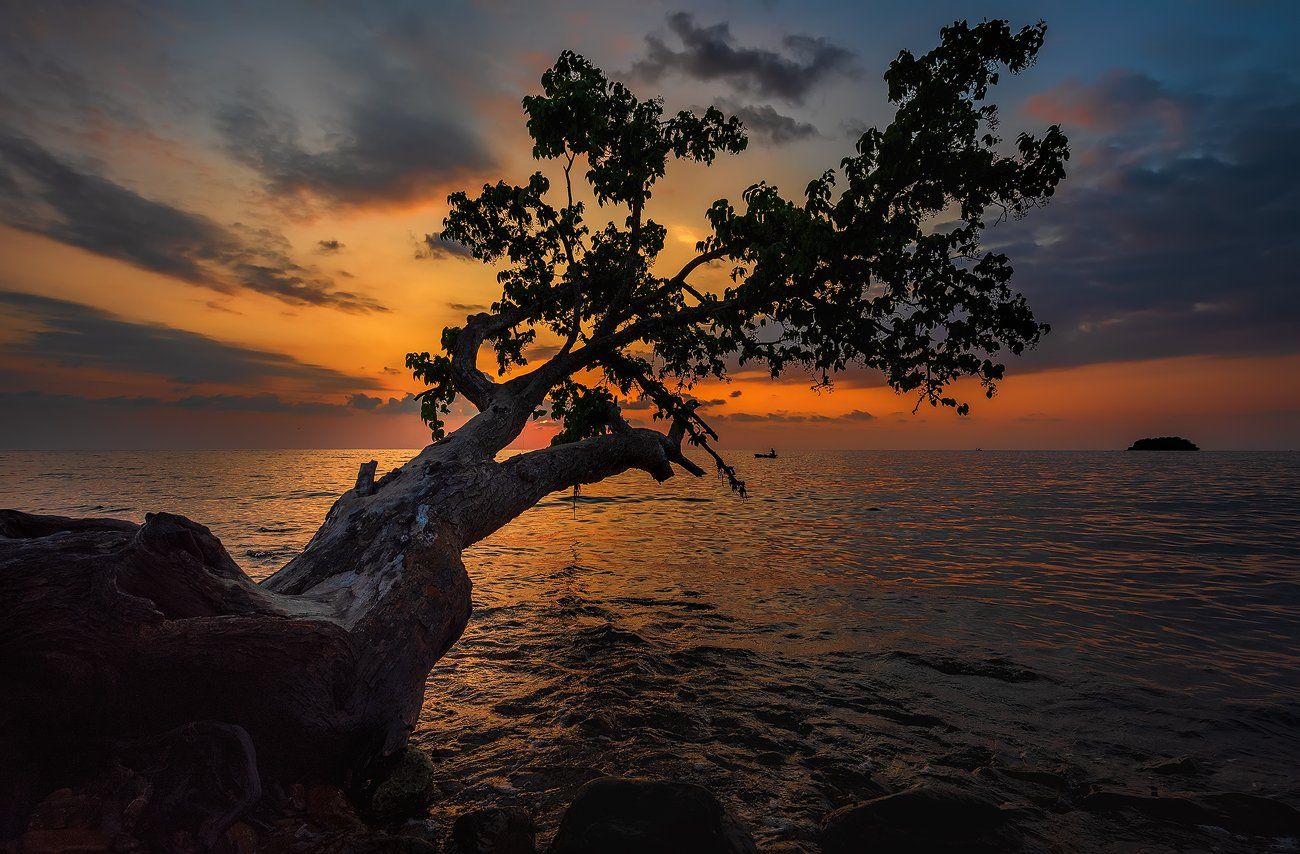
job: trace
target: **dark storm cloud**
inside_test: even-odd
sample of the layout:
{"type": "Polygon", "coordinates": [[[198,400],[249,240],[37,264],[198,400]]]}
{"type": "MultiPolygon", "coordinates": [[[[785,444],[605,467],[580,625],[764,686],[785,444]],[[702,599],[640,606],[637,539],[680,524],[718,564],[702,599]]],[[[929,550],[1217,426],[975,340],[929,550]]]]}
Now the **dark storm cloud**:
{"type": "MultiPolygon", "coordinates": [[[[986,248],[1008,253],[1016,270],[1014,285],[1025,292],[1038,317],[1054,327],[1037,350],[1018,358],[1002,354],[1011,372],[1112,362],[1203,355],[1271,355],[1300,352],[1300,290],[1294,260],[1300,253],[1300,171],[1295,166],[1295,152],[1300,149],[1300,102],[1291,79],[1255,80],[1230,95],[1178,90],[1142,74],[1116,70],[1090,84],[1073,82],[1027,100],[1019,126],[1041,127],[1044,122],[1061,122],[1073,141],[1067,179],[1050,205],[1021,221],[1004,222],[986,231],[986,248]]],[[[880,372],[853,367],[835,381],[846,388],[883,386],[880,372]]],[[[794,370],[778,381],[805,385],[808,377],[794,370]]]]}
{"type": "Polygon", "coordinates": [[[263,393],[250,395],[219,394],[211,395],[190,395],[173,401],[157,400],[155,406],[171,406],[182,409],[276,413],[293,413],[309,415],[332,415],[343,414],[342,407],[336,404],[316,402],[287,401],[274,394],[263,393]]]}
{"type": "Polygon", "coordinates": [[[308,147],[291,112],[262,93],[246,92],[217,112],[217,125],[231,156],[260,173],[269,192],[276,195],[308,194],[330,203],[345,205],[408,201],[440,192],[448,184],[494,164],[484,140],[446,115],[416,112],[407,106],[413,93],[400,90],[392,92],[377,92],[350,105],[325,132],[326,145],[308,147]]]}
{"type": "Polygon", "coordinates": [[[108,4],[81,7],[74,16],[78,24],[70,26],[64,10],[54,8],[53,4],[25,3],[0,3],[0,76],[6,83],[0,95],[0,110],[6,114],[6,120],[28,127],[39,126],[84,129],[88,123],[108,119],[118,126],[141,130],[146,126],[138,108],[114,91],[115,75],[96,74],[76,66],[75,59],[59,56],[48,50],[52,29],[64,36],[82,27],[103,24],[99,17],[106,16],[118,22],[131,15],[121,8],[110,9],[108,4]]]}
{"type": "Polygon", "coordinates": [[[371,411],[377,408],[383,402],[382,398],[359,393],[355,393],[349,396],[347,406],[364,411],[371,411]]]}
{"type": "Polygon", "coordinates": [[[318,241],[318,252],[322,254],[332,254],[341,251],[345,245],[336,239],[324,239],[318,241]]]}
{"type": "Polygon", "coordinates": [[[1206,100],[1187,93],[1176,93],[1150,76],[1126,69],[1115,69],[1094,83],[1070,81],[1049,92],[1028,98],[1025,107],[1026,113],[1081,130],[1125,131],[1141,131],[1154,125],[1162,125],[1176,133],[1184,125],[1189,112],[1206,104],[1206,100]]]}
{"type": "Polygon", "coordinates": [[[777,146],[783,145],[819,135],[818,129],[813,125],[782,114],[770,105],[757,105],[741,104],[722,99],[717,102],[716,106],[725,112],[740,118],[751,138],[777,146]]]}
{"type": "Polygon", "coordinates": [[[839,123],[839,129],[843,134],[847,138],[855,141],[859,139],[870,129],[870,125],[860,119],[842,119],[839,123]]]}
{"type": "Polygon", "coordinates": [[[442,259],[476,260],[468,248],[461,243],[443,238],[437,234],[426,234],[422,240],[415,242],[414,256],[417,260],[442,259]]]}
{"type": "Polygon", "coordinates": [[[1029,102],[1027,111],[1040,118],[1066,120],[1066,132],[1076,132],[1074,164],[1061,193],[1051,206],[1020,223],[1005,224],[988,232],[990,247],[1007,252],[1017,268],[1016,279],[1040,317],[1054,328],[1028,364],[1048,366],[1205,354],[1263,354],[1300,352],[1300,297],[1294,260],[1300,253],[1300,170],[1295,169],[1295,152],[1300,149],[1300,100],[1285,88],[1251,87],[1232,97],[1173,92],[1140,74],[1116,73],[1092,87],[1073,84],[1029,102]]]}
{"type": "Polygon", "coordinates": [[[82,172],[59,160],[32,141],[0,135],[0,212],[7,224],[35,232],[90,251],[121,259],[154,271],[205,284],[216,284],[204,264],[230,249],[231,242],[225,231],[208,219],[145,198],[103,178],[82,172]]]}
{"type": "Polygon", "coordinates": [[[875,420],[875,416],[867,411],[859,410],[854,410],[837,416],[827,416],[815,415],[809,420],[818,421],[826,420],[851,423],[855,422],[862,423],[875,420]]]}
{"type": "MultiPolygon", "coordinates": [[[[618,402],[619,409],[625,412],[631,413],[653,411],[659,409],[653,400],[647,397],[641,397],[634,399],[623,399],[618,402]]],[[[722,399],[708,399],[688,398],[689,402],[694,404],[697,409],[702,410],[726,405],[726,401],[722,399]]],[[[716,416],[711,415],[710,418],[722,418],[721,414],[716,416]]]]}
{"type": "Polygon", "coordinates": [[[87,148],[87,137],[129,129],[140,134],[183,135],[206,146],[213,123],[219,145],[233,159],[255,170],[262,187],[301,211],[300,194],[332,206],[405,201],[441,191],[446,183],[495,164],[486,139],[477,126],[477,104],[467,82],[491,86],[480,63],[486,49],[478,36],[479,17],[471,10],[451,21],[437,8],[410,8],[381,3],[303,13],[289,4],[254,4],[244,8],[218,4],[188,4],[161,14],[149,4],[79,4],[72,15],[60,4],[27,3],[0,11],[0,78],[7,83],[0,95],[0,115],[37,140],[72,139],[87,148]],[[269,56],[256,47],[261,36],[274,41],[276,51],[269,56]]]}
{"type": "Polygon", "coordinates": [[[419,414],[421,407],[420,401],[412,394],[407,394],[400,398],[394,397],[384,398],[359,393],[355,393],[348,396],[346,406],[351,409],[378,414],[419,414]]]}
{"type": "Polygon", "coordinates": [[[26,293],[0,291],[0,307],[14,326],[0,352],[25,359],[50,362],[66,368],[91,368],[159,376],[176,383],[242,383],[269,377],[291,378],[316,391],[343,391],[370,384],[365,378],[350,376],[328,368],[304,363],[285,355],[226,343],[200,334],[160,324],[133,322],[84,304],[26,293]]]}
{"type": "Polygon", "coordinates": [[[379,415],[407,415],[419,412],[419,402],[411,395],[386,400],[353,393],[344,403],[316,401],[291,401],[269,393],[242,395],[227,394],[193,395],[170,399],[150,395],[97,397],[36,391],[0,392],[0,409],[19,408],[24,411],[77,409],[91,411],[102,408],[121,409],[162,409],[285,414],[315,416],[345,416],[358,412],[379,415]],[[374,401],[374,405],[356,405],[358,399],[374,401]]]}
{"type": "Polygon", "coordinates": [[[31,140],[0,134],[0,222],[148,270],[227,293],[242,287],[294,305],[314,305],[356,312],[383,310],[382,306],[365,296],[332,289],[332,283],[291,261],[286,240],[275,231],[238,226],[224,227],[205,216],[151,200],[104,177],[83,170],[64,161],[31,140]]]}
{"type": "Polygon", "coordinates": [[[676,50],[657,34],[646,35],[646,55],[634,64],[632,74],[655,83],[674,72],[705,82],[724,81],[738,91],[766,97],[776,97],[792,103],[800,103],[816,85],[835,75],[855,76],[852,52],[825,39],[801,35],[786,36],[782,41],[783,51],[736,45],[727,22],[701,27],[689,12],[677,12],[668,16],[668,27],[681,44],[676,50]]]}

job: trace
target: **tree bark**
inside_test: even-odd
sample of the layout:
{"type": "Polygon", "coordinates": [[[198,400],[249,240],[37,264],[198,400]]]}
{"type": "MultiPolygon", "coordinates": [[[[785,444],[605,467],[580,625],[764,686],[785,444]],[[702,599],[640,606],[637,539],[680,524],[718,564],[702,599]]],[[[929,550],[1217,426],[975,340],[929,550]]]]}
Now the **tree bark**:
{"type": "Polygon", "coordinates": [[[428,672],[461,634],[471,613],[471,584],[460,555],[463,549],[496,530],[551,492],[639,467],[661,480],[673,475],[670,460],[698,472],[675,445],[681,438],[629,427],[622,432],[496,461],[495,454],[519,434],[534,406],[531,396],[502,393],[484,402],[485,410],[456,432],[372,484],[365,478],[339,498],[304,551],[263,583],[252,582],[208,529],[179,515],[151,512],[142,525],[107,519],[71,519],[0,510],[0,754],[11,757],[0,769],[0,802],[9,804],[5,830],[14,831],[23,811],[100,752],[132,739],[153,736],[195,721],[220,721],[248,732],[263,780],[321,779],[352,786],[404,745],[418,718],[428,672]]]}

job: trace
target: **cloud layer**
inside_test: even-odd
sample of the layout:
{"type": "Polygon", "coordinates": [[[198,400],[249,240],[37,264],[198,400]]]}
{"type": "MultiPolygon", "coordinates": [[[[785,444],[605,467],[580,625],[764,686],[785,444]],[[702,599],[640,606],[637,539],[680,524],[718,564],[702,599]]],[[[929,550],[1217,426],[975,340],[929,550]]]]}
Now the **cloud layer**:
{"type": "Polygon", "coordinates": [[[853,52],[826,39],[804,35],[787,35],[782,40],[782,52],[760,47],[737,45],[727,22],[702,27],[689,12],[680,11],[668,15],[667,26],[681,46],[675,49],[660,35],[652,33],[645,37],[645,55],[633,64],[632,75],[650,82],[657,82],[671,75],[679,75],[701,82],[725,82],[737,92],[781,99],[790,103],[802,103],[813,88],[830,77],[856,75],[853,52]]]}
{"type": "Polygon", "coordinates": [[[751,139],[778,146],[818,136],[818,129],[811,123],[803,122],[779,112],[771,105],[755,105],[739,103],[728,99],[719,99],[715,105],[725,113],[738,117],[742,122],[751,139]]]}
{"type": "MultiPolygon", "coordinates": [[[[409,380],[397,366],[353,377],[355,365],[395,365],[395,336],[417,337],[485,307],[492,297],[491,271],[466,263],[464,247],[420,236],[437,228],[447,190],[533,171],[518,104],[560,49],[573,48],[677,105],[716,105],[744,120],[754,146],[656,197],[655,217],[693,234],[708,203],[764,178],[795,198],[808,179],[850,151],[852,137],[889,120],[880,71],[900,47],[926,51],[950,15],[925,4],[855,8],[822,2],[741,7],[706,3],[675,14],[632,4],[562,15],[546,4],[464,6],[456,11],[379,0],[362,6],[183,4],[87,4],[70,14],[56,5],[1,2],[0,78],[0,255],[15,259],[0,271],[0,373],[6,393],[33,387],[28,409],[82,406],[124,421],[193,423],[284,422],[388,427],[375,413],[418,424],[411,398],[375,390],[409,380]],[[140,321],[136,306],[106,289],[86,298],[83,251],[131,265],[133,298],[164,293],[166,323],[140,321]],[[274,353],[187,331],[232,323],[274,324],[287,307],[389,315],[347,318],[309,311],[274,353]],[[328,368],[288,356],[305,336],[343,333],[328,368]],[[85,377],[128,377],[131,397],[58,396],[85,377]],[[54,270],[16,256],[34,243],[11,228],[59,242],[39,249],[54,270]],[[73,293],[103,309],[56,297],[73,293]],[[438,291],[415,286],[433,274],[438,291]]],[[[995,89],[1005,136],[1059,121],[1073,140],[1069,176],[1050,208],[988,230],[987,248],[1008,252],[1036,313],[1055,328],[1038,351],[1008,362],[1013,380],[1033,371],[1170,357],[1242,355],[1241,364],[1268,365],[1300,350],[1300,310],[1292,261],[1299,249],[1300,64],[1295,61],[1296,23],[1267,10],[1199,8],[1173,22],[1163,10],[1135,5],[1082,12],[1050,0],[1040,12],[1052,26],[1040,65],[995,89]]],[[[759,391],[767,372],[741,371],[732,395],[701,402],[737,435],[767,423],[794,435],[879,419],[861,435],[880,435],[893,420],[875,392],[880,375],[855,368],[841,379],[852,401],[820,402],[800,396],[809,379],[792,373],[776,398],[759,391]],[[856,405],[861,415],[821,415],[856,405]]],[[[1279,409],[1294,401],[1294,382],[1242,369],[1241,386],[1278,387],[1279,409]]],[[[1035,404],[1013,425],[1075,418],[1065,407],[1035,404]]],[[[1087,406],[1105,406],[1111,388],[1078,386],[1087,406]]],[[[543,358],[555,345],[541,340],[529,355],[543,358]]],[[[1065,372],[1036,381],[1069,384],[1065,372]]],[[[1231,396],[1206,388],[1210,403],[1231,396]]]]}
{"type": "Polygon", "coordinates": [[[1300,351],[1300,291],[1296,286],[1295,259],[1300,252],[1300,174],[1293,163],[1300,146],[1300,97],[1293,91],[1257,85],[1226,95],[1173,90],[1146,76],[1124,70],[1090,84],[1071,82],[1026,102],[1030,118],[1065,121],[1075,137],[1075,154],[1067,183],[1049,209],[990,231],[990,245],[1011,255],[1018,278],[1040,317],[1054,328],[1030,363],[1046,366],[1204,354],[1289,353],[1300,351]]]}
{"type": "Polygon", "coordinates": [[[0,134],[0,222],[157,273],[223,292],[246,289],[295,305],[312,305],[357,312],[385,310],[381,304],[363,295],[333,289],[331,280],[292,262],[284,236],[266,228],[224,227],[202,214],[189,212],[143,196],[100,175],[85,171],[63,160],[30,139],[0,134]]]}
{"type": "Polygon", "coordinates": [[[71,369],[86,368],[150,376],[185,385],[210,383],[253,385],[268,378],[290,379],[308,390],[319,392],[351,391],[372,381],[316,365],[305,363],[286,355],[235,345],[175,327],[127,320],[97,308],[70,301],[20,292],[0,291],[0,304],[7,319],[9,341],[0,351],[13,358],[48,363],[71,369]]]}
{"type": "Polygon", "coordinates": [[[326,144],[307,148],[293,114],[261,92],[247,91],[217,112],[216,123],[231,156],[260,173],[270,194],[284,196],[306,194],[333,204],[352,205],[407,201],[441,195],[447,186],[493,164],[493,159],[482,141],[453,118],[435,113],[419,113],[405,106],[409,93],[384,93],[370,96],[350,105],[325,133],[326,144]]]}

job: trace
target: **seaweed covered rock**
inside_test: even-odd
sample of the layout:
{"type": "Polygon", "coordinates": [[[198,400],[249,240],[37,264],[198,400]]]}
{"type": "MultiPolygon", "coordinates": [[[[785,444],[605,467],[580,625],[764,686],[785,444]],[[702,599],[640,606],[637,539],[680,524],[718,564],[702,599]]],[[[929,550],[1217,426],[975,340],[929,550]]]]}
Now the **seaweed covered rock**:
{"type": "Polygon", "coordinates": [[[750,834],[707,789],[693,784],[616,778],[600,778],[584,786],[566,812],[553,843],[551,854],[663,854],[757,854],[757,848],[750,834]]]}
{"type": "Polygon", "coordinates": [[[416,748],[408,746],[399,754],[386,777],[376,787],[370,801],[370,811],[377,822],[394,822],[417,816],[426,810],[434,796],[434,768],[428,756],[416,748]]]}

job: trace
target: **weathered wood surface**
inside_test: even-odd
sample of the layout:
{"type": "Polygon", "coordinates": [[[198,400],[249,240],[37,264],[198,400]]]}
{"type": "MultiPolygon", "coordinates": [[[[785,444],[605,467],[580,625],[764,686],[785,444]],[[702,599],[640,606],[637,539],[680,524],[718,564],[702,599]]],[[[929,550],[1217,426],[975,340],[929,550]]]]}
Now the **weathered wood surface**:
{"type": "Polygon", "coordinates": [[[375,476],[378,464],[376,460],[361,463],[354,489],[357,495],[362,496],[367,496],[373,494],[375,476]]]}

